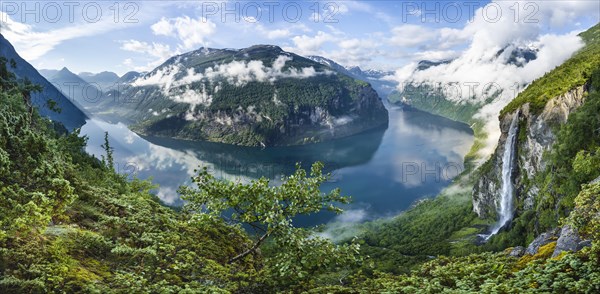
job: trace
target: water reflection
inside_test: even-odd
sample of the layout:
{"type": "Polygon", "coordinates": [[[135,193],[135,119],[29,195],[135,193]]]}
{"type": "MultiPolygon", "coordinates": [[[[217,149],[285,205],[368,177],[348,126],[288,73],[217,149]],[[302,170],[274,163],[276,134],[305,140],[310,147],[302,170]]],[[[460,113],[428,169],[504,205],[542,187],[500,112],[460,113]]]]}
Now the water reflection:
{"type": "MultiPolygon", "coordinates": [[[[389,107],[390,117],[389,127],[371,131],[347,138],[316,144],[292,147],[252,148],[205,142],[195,142],[153,137],[141,137],[130,131],[122,124],[112,124],[99,120],[90,120],[82,129],[82,133],[89,136],[87,151],[99,157],[102,153],[103,133],[108,130],[115,153],[115,168],[122,173],[134,174],[141,178],[153,177],[153,181],[161,186],[155,193],[168,205],[182,205],[176,191],[181,184],[189,184],[195,169],[205,166],[218,177],[233,180],[247,181],[263,176],[276,180],[293,171],[295,162],[301,162],[306,169],[315,161],[325,162],[326,170],[334,175],[333,181],[324,185],[324,190],[340,187],[343,194],[353,196],[353,203],[347,208],[352,214],[337,218],[346,221],[357,221],[396,213],[405,209],[417,199],[437,194],[462,168],[462,160],[472,143],[472,133],[468,126],[422,112],[389,107]]],[[[334,216],[326,212],[299,218],[295,221],[301,225],[314,225],[330,221],[334,216]]]]}

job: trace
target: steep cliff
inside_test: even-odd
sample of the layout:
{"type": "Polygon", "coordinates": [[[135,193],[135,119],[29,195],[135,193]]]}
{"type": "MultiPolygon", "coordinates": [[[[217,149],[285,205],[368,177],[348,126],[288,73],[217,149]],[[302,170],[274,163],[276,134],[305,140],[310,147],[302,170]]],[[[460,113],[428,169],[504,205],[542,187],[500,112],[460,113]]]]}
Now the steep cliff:
{"type": "Polygon", "coordinates": [[[521,106],[515,111],[502,116],[500,122],[502,133],[495,151],[489,161],[485,163],[481,170],[481,175],[476,184],[473,191],[473,211],[482,218],[495,217],[499,205],[501,186],[501,175],[502,157],[511,120],[515,115],[519,115],[519,131],[518,142],[516,150],[518,160],[516,168],[513,172],[513,182],[516,188],[515,202],[517,211],[529,210],[533,207],[535,198],[540,188],[532,180],[540,172],[545,170],[546,164],[543,158],[544,153],[549,151],[555,145],[557,125],[566,124],[568,116],[583,104],[587,95],[588,85],[582,85],[564,94],[549,100],[541,113],[536,114],[531,111],[528,103],[521,106]]]}
{"type": "Polygon", "coordinates": [[[496,219],[502,190],[501,177],[502,157],[511,119],[517,114],[519,121],[519,129],[515,151],[517,161],[512,172],[512,184],[515,190],[513,205],[515,212],[515,219],[506,227],[512,237],[519,235],[527,235],[526,239],[530,241],[531,237],[557,226],[560,219],[567,216],[574,207],[574,199],[581,190],[582,186],[600,175],[600,119],[598,115],[600,107],[600,24],[579,35],[587,42],[585,46],[564,63],[531,84],[501,111],[499,122],[502,133],[495,151],[489,160],[480,167],[472,195],[473,211],[481,218],[496,219]]]}

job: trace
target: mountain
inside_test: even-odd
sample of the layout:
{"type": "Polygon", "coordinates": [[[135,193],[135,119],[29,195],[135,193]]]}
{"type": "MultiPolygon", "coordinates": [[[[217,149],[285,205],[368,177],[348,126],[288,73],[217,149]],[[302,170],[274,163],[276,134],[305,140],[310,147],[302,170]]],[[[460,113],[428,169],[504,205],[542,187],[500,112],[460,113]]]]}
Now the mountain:
{"type": "Polygon", "coordinates": [[[95,86],[102,91],[105,92],[114,87],[120,77],[116,73],[112,72],[105,71],[97,74],[86,72],[81,72],[78,76],[86,82],[95,86]]]}
{"type": "MultiPolygon", "coordinates": [[[[446,88],[423,83],[417,83],[410,80],[403,84],[402,91],[393,91],[389,96],[389,100],[393,103],[403,105],[407,105],[418,109],[466,123],[471,124],[477,123],[473,117],[479,110],[483,106],[491,103],[502,94],[499,92],[489,96],[485,101],[480,101],[476,99],[469,99],[465,101],[458,102],[448,98],[445,92],[446,88]]],[[[518,67],[522,67],[531,61],[537,59],[538,49],[532,46],[523,46],[509,45],[495,53],[494,63],[509,65],[514,65],[518,67]]],[[[453,60],[440,60],[436,61],[426,60],[421,60],[417,65],[414,71],[415,73],[424,71],[442,65],[450,64],[453,60]]]]}
{"type": "Polygon", "coordinates": [[[11,43],[0,33],[0,56],[5,58],[9,61],[14,59],[16,66],[15,68],[8,68],[20,79],[29,79],[32,83],[40,85],[43,89],[41,93],[33,93],[32,98],[32,102],[38,109],[39,113],[43,116],[62,123],[67,129],[72,130],[82,126],[88,117],[79,109],[64,95],[52,84],[46,79],[30,64],[18,55],[11,43]],[[61,111],[58,113],[50,109],[47,104],[50,99],[57,103],[56,105],[61,111]]]}
{"type": "Polygon", "coordinates": [[[600,24],[579,35],[585,42],[585,46],[564,63],[533,82],[501,111],[500,124],[502,133],[495,152],[482,168],[473,191],[473,209],[480,218],[497,218],[501,203],[505,200],[513,205],[514,214],[502,234],[513,242],[529,238],[558,226],[560,219],[567,216],[575,207],[574,200],[581,191],[583,186],[600,176],[600,121],[597,116],[600,110],[600,30],[600,24]],[[506,160],[505,153],[511,153],[513,168],[509,171],[510,180],[514,185],[514,195],[507,195],[502,189],[503,162],[506,160]],[[512,128],[517,134],[514,146],[507,143],[512,128]]]}
{"type": "Polygon", "coordinates": [[[132,82],[143,75],[144,74],[139,72],[133,71],[131,71],[126,73],[117,80],[116,83],[123,84],[132,82]]]}
{"type": "Polygon", "coordinates": [[[447,64],[451,62],[451,60],[431,61],[427,60],[423,60],[418,62],[418,65],[416,70],[421,71],[443,64],[447,64]]]}
{"type": "Polygon", "coordinates": [[[50,79],[57,73],[58,73],[59,70],[49,69],[38,69],[38,72],[45,78],[49,80],[50,79]]]}
{"type": "Polygon", "coordinates": [[[345,67],[330,59],[320,56],[307,56],[307,58],[332,68],[337,71],[366,82],[370,83],[372,87],[376,90],[380,97],[386,98],[396,87],[396,83],[392,81],[384,79],[387,76],[393,76],[393,72],[382,71],[369,69],[370,70],[362,70],[359,66],[345,67]]]}
{"type": "Polygon", "coordinates": [[[131,128],[141,134],[220,142],[232,144],[255,146],[296,145],[342,137],[387,124],[387,113],[380,98],[369,84],[354,78],[340,70],[285,51],[276,46],[259,45],[239,50],[204,48],[173,57],[149,73],[137,79],[122,92],[122,103],[112,104],[112,111],[119,116],[137,121],[131,128]]]}
{"type": "Polygon", "coordinates": [[[97,88],[94,85],[90,84],[64,67],[51,77],[49,81],[59,88],[62,93],[73,101],[78,105],[86,109],[96,106],[98,102],[102,99],[103,95],[102,91],[97,88]]]}
{"type": "MultiPolygon", "coordinates": [[[[511,52],[506,62],[508,64],[517,65],[515,66],[521,67],[533,60],[537,59],[537,55],[540,50],[534,47],[518,47],[509,51],[511,52]]],[[[507,48],[500,50],[497,54],[497,56],[502,55],[507,48]]]]}

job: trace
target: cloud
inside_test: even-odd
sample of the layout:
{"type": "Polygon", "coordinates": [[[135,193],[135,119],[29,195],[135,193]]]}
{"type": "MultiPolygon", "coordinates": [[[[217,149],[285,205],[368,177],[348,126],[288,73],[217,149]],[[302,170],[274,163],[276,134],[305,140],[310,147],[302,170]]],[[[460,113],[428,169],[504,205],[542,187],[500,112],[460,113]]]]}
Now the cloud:
{"type": "Polygon", "coordinates": [[[384,55],[381,46],[383,43],[373,37],[365,39],[352,37],[347,37],[345,33],[336,29],[331,26],[332,34],[320,31],[313,36],[302,35],[293,37],[292,40],[295,46],[284,47],[284,50],[305,56],[314,55],[322,56],[333,60],[341,64],[349,66],[360,65],[364,65],[372,61],[373,57],[384,55]],[[333,45],[333,49],[325,50],[324,47],[329,44],[333,45]]]}
{"type": "Polygon", "coordinates": [[[185,69],[180,63],[176,62],[172,65],[159,70],[154,74],[140,78],[134,82],[137,86],[154,85],[158,85],[167,88],[185,85],[204,80],[211,82],[219,81],[217,79],[224,79],[228,82],[237,86],[242,86],[250,82],[256,81],[261,82],[273,82],[278,79],[283,78],[307,78],[322,74],[334,74],[330,71],[317,72],[313,67],[295,68],[291,67],[284,71],[285,64],[294,58],[288,55],[281,55],[276,58],[271,67],[266,67],[261,60],[235,61],[206,68],[203,72],[196,72],[193,68],[185,69]],[[176,80],[174,76],[185,71],[185,76],[176,80]]]}
{"type": "Polygon", "coordinates": [[[293,58],[288,55],[279,55],[270,67],[265,66],[263,62],[259,60],[241,61],[235,61],[206,68],[203,72],[197,72],[192,68],[186,69],[177,61],[172,65],[159,69],[153,74],[141,77],[133,83],[137,86],[158,86],[162,88],[164,95],[176,102],[189,104],[193,106],[200,104],[211,104],[212,98],[207,92],[206,83],[210,84],[213,88],[213,92],[217,92],[220,82],[224,81],[237,86],[243,86],[250,82],[274,82],[278,79],[285,78],[294,78],[303,79],[313,77],[319,75],[328,75],[334,73],[330,71],[316,71],[314,67],[294,68],[289,68],[284,71],[285,64],[293,58]],[[189,86],[196,82],[203,82],[202,89],[192,90],[189,86]],[[185,89],[178,89],[183,86],[185,89]]]}
{"type": "MultiPolygon", "coordinates": [[[[485,7],[477,10],[473,21],[460,30],[448,29],[432,31],[411,27],[397,32],[407,31],[416,39],[411,42],[406,38],[400,37],[394,41],[406,42],[413,46],[424,46],[434,36],[444,36],[447,41],[444,46],[452,47],[454,40],[461,40],[468,36],[471,41],[467,48],[452,62],[416,72],[416,63],[411,63],[397,70],[393,79],[402,85],[406,83],[427,84],[432,86],[457,84],[460,88],[447,98],[458,103],[483,103],[489,98],[495,98],[492,102],[482,107],[476,117],[487,121],[486,130],[489,134],[486,148],[482,151],[482,155],[489,155],[494,149],[500,133],[497,118],[499,111],[532,81],[565,61],[577,50],[584,45],[575,32],[560,35],[544,33],[548,26],[563,24],[574,19],[579,15],[585,14],[588,9],[599,4],[583,3],[562,2],[552,3],[535,2],[539,9],[537,16],[539,22],[529,23],[522,21],[514,22],[514,15],[504,15],[498,22],[489,22],[482,17],[485,7]],[[522,66],[509,63],[508,59],[514,50],[533,49],[537,50],[537,58],[522,66]],[[494,85],[486,88],[485,85],[494,85]]],[[[444,57],[438,59],[445,59],[455,54],[451,51],[434,51],[421,53],[420,57],[444,57]]],[[[500,1],[487,5],[500,5],[503,11],[509,11],[511,3],[500,1]]]]}
{"type": "Polygon", "coordinates": [[[419,46],[425,43],[433,42],[437,35],[434,31],[423,26],[410,24],[404,24],[406,25],[399,26],[392,29],[392,34],[391,43],[395,45],[406,47],[414,47],[419,46]]]}
{"type": "Polygon", "coordinates": [[[173,204],[181,198],[175,189],[170,187],[159,187],[156,196],[167,205],[171,205],[173,204]]]}
{"type": "Polygon", "coordinates": [[[147,54],[157,58],[166,59],[173,55],[169,45],[165,44],[158,43],[152,42],[151,44],[143,42],[136,40],[128,40],[126,41],[122,41],[121,49],[128,51],[147,54]]]}
{"type": "Polygon", "coordinates": [[[367,214],[367,209],[359,208],[347,209],[341,214],[336,216],[333,220],[326,224],[325,229],[321,232],[316,234],[316,236],[329,239],[334,242],[338,242],[351,239],[363,233],[363,229],[359,225],[363,222],[373,218],[367,214]]]}
{"type": "Polygon", "coordinates": [[[427,51],[420,51],[413,54],[413,60],[420,60],[418,61],[425,60],[436,61],[445,60],[449,60],[457,58],[460,54],[460,52],[453,50],[431,50],[427,51]]]}
{"type": "Polygon", "coordinates": [[[443,28],[437,29],[429,28],[422,25],[406,24],[392,28],[389,43],[400,48],[400,50],[405,51],[410,49],[431,50],[435,52],[439,52],[458,46],[463,45],[469,40],[471,36],[462,30],[451,28],[443,28]]]}
{"type": "Polygon", "coordinates": [[[187,16],[183,16],[183,17],[169,18],[164,17],[159,21],[151,26],[152,32],[156,35],[173,36],[181,41],[180,48],[184,50],[194,49],[197,46],[206,44],[206,37],[213,35],[216,31],[216,24],[210,20],[203,17],[193,19],[187,16]]]}
{"type": "Polygon", "coordinates": [[[309,55],[316,54],[326,42],[335,42],[338,38],[330,34],[326,33],[322,31],[318,31],[317,34],[311,37],[306,35],[296,36],[291,39],[296,47],[296,51],[301,52],[300,54],[305,55],[309,55]]]}
{"type": "Polygon", "coordinates": [[[274,30],[270,30],[267,34],[267,38],[270,39],[274,39],[283,38],[287,37],[291,35],[291,32],[287,29],[276,29],[274,30]]]}
{"type": "Polygon", "coordinates": [[[111,18],[105,18],[95,23],[73,24],[67,27],[42,32],[38,31],[31,25],[12,20],[10,16],[4,12],[0,11],[0,30],[2,33],[18,51],[21,56],[29,61],[36,60],[66,41],[77,38],[91,36],[107,32],[116,29],[120,27],[114,23],[111,18]]]}
{"type": "Polygon", "coordinates": [[[347,223],[356,223],[364,221],[367,217],[367,213],[366,210],[362,209],[353,209],[355,210],[349,209],[351,210],[346,210],[341,214],[335,217],[334,221],[338,222],[347,223]]]}
{"type": "Polygon", "coordinates": [[[155,42],[149,43],[131,39],[131,40],[120,41],[122,44],[120,48],[127,51],[134,52],[150,56],[150,62],[143,66],[133,66],[133,62],[131,58],[126,59],[123,64],[128,67],[133,67],[137,71],[147,71],[151,70],[161,64],[166,60],[172,56],[179,53],[179,51],[172,51],[169,45],[155,42]]]}

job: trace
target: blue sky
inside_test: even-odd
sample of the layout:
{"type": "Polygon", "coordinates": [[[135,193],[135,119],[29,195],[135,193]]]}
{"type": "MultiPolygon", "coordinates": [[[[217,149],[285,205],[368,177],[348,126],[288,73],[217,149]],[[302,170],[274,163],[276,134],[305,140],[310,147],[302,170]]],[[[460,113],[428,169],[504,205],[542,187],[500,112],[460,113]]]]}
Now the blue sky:
{"type": "MultiPolygon", "coordinates": [[[[273,44],[302,55],[315,54],[331,58],[345,65],[358,65],[362,67],[395,70],[417,60],[454,58],[470,46],[477,30],[472,23],[480,19],[494,23],[495,12],[499,8],[503,18],[516,18],[529,28],[533,25],[527,21],[536,21],[533,34],[567,34],[574,31],[581,31],[598,22],[600,10],[598,1],[501,1],[498,7],[488,1],[449,2],[445,1],[265,1],[160,1],[122,2],[106,1],[71,2],[19,1],[2,1],[0,8],[1,33],[14,45],[20,54],[38,68],[58,69],[65,66],[77,73],[82,71],[97,72],[107,70],[122,74],[130,70],[149,71],[170,56],[193,50],[203,46],[218,48],[242,48],[257,44],[273,44]]],[[[499,22],[498,26],[484,26],[488,34],[503,33],[508,29],[499,22]]],[[[525,37],[535,40],[535,36],[524,36],[512,26],[516,38],[525,37]]]]}

